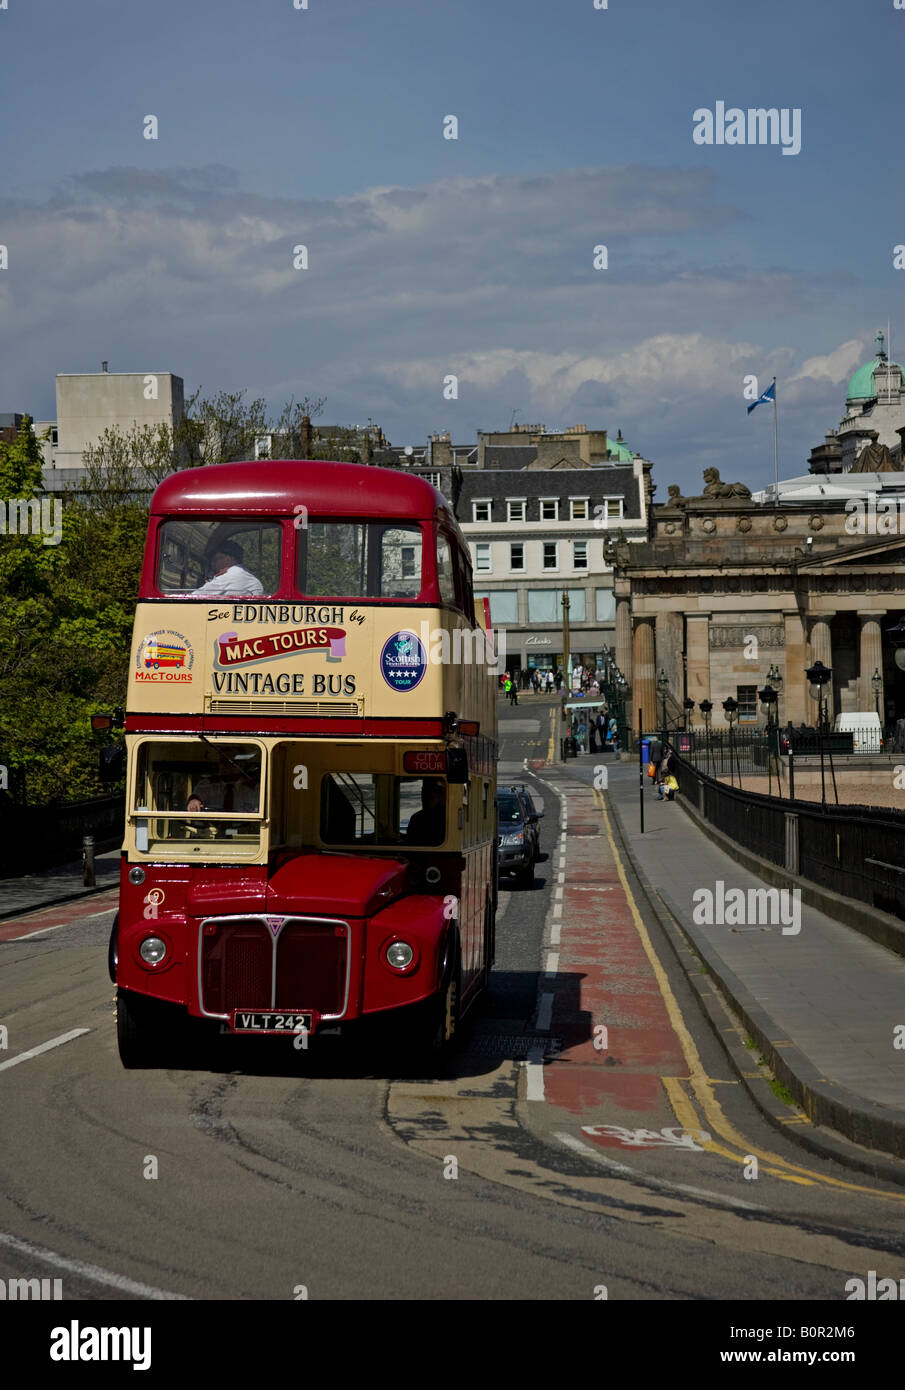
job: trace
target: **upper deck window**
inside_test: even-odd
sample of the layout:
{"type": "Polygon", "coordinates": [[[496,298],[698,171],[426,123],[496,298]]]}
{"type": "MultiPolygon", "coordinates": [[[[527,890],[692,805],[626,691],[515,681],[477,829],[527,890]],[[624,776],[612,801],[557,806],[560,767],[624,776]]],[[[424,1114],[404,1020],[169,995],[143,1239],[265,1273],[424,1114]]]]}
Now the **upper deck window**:
{"type": "Polygon", "coordinates": [[[186,518],[166,520],[161,526],[158,537],[157,587],[161,593],[183,597],[255,597],[275,594],[279,590],[281,541],[281,527],[278,521],[199,520],[186,518]]]}
{"type": "Polygon", "coordinates": [[[313,522],[298,531],[297,588],[305,597],[416,599],[422,588],[422,537],[420,528],[415,524],[376,522],[339,521],[313,522]]]}

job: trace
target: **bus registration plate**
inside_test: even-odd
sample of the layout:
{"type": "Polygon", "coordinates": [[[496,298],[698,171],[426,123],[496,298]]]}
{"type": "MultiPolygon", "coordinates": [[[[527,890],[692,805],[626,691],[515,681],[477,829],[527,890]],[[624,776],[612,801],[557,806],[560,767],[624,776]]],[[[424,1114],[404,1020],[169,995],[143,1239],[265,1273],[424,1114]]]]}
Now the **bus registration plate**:
{"type": "Polygon", "coordinates": [[[231,1030],[235,1033],[254,1033],[291,1034],[312,1031],[312,1013],[246,1011],[234,1009],[231,1016],[231,1030]]]}

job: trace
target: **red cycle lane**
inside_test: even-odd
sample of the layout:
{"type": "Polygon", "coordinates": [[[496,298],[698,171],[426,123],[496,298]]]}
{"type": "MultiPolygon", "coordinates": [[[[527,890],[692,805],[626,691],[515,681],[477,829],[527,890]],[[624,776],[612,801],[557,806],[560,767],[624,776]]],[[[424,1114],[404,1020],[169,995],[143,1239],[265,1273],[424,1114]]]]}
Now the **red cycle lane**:
{"type": "Polygon", "coordinates": [[[12,941],[52,927],[63,926],[75,921],[114,909],[117,904],[118,888],[114,888],[52,907],[35,910],[21,916],[0,922],[0,942],[12,941]]]}
{"type": "MultiPolygon", "coordinates": [[[[581,1126],[619,1126],[632,1131],[675,1127],[676,1122],[660,1078],[687,1076],[687,1066],[618,873],[601,814],[590,787],[574,787],[567,790],[568,822],[562,894],[560,940],[550,948],[559,952],[557,975],[546,980],[542,989],[554,995],[551,1031],[563,1041],[562,1051],[543,1067],[546,1103],[580,1118],[581,1126]],[[607,1033],[594,1033],[601,1024],[607,1033]]],[[[619,1146],[625,1141],[607,1134],[586,1135],[606,1147],[619,1146]]]]}

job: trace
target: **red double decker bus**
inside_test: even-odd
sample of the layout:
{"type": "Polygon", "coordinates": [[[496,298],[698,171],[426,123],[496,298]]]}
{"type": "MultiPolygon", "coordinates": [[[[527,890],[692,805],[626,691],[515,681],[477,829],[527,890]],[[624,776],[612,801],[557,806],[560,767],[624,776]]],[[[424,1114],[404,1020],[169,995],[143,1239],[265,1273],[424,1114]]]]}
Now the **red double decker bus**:
{"type": "Polygon", "coordinates": [[[125,1067],[157,1066],[192,1030],[309,1038],[380,1016],[394,1016],[413,1047],[441,1056],[489,978],[493,958],[496,887],[496,660],[484,612],[474,613],[469,551],[447,500],[426,481],[397,471],[334,462],[262,461],[204,467],[171,475],[154,493],[132,644],[126,719],[127,812],[118,913],[110,943],[120,1056],[125,1067]],[[161,650],[184,653],[172,667],[159,660],[161,650]]]}

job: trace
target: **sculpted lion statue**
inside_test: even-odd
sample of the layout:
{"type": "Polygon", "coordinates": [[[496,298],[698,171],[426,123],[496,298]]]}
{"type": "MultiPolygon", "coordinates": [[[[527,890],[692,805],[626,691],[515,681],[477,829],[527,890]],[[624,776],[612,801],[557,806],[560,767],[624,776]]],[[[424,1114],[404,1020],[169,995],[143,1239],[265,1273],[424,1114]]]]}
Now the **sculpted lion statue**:
{"type": "Polygon", "coordinates": [[[710,498],[751,498],[750,488],[740,482],[732,483],[725,483],[721,481],[718,468],[708,467],[703,472],[705,485],[702,496],[710,498]]]}
{"type": "Polygon", "coordinates": [[[668,486],[668,502],[666,505],[675,507],[684,505],[687,499],[682,495],[678,485],[673,484],[668,486]]]}

